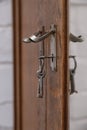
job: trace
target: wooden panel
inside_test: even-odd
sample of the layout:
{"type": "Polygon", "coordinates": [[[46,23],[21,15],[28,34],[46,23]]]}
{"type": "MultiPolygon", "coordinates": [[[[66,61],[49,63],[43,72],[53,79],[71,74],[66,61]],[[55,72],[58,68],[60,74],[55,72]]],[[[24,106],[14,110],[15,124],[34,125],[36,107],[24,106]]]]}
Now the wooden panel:
{"type": "MultiPolygon", "coordinates": [[[[48,25],[52,23],[56,23],[57,27],[57,72],[52,72],[50,68],[49,67],[50,65],[48,60],[48,66],[47,71],[48,75],[47,86],[47,129],[54,130],[52,129],[59,130],[67,130],[68,128],[68,80],[67,75],[68,65],[67,61],[68,57],[68,29],[67,31],[68,26],[66,25],[68,25],[66,20],[68,19],[67,16],[68,16],[67,11],[68,3],[63,0],[64,1],[52,1],[50,0],[51,7],[48,8],[50,16],[47,16],[48,25]]],[[[49,48],[50,48],[48,44],[48,52],[50,51],[49,48]]]]}
{"type": "MultiPolygon", "coordinates": [[[[13,1],[13,12],[14,18],[13,16],[14,30],[14,71],[14,78],[15,94],[14,92],[15,98],[15,130],[50,130],[68,130],[68,80],[67,76],[68,72],[67,73],[68,63],[68,34],[67,23],[68,17],[67,19],[68,14],[67,12],[68,2],[64,0],[42,0],[17,0],[13,1]],[[53,23],[57,25],[57,72],[51,72],[50,68],[49,67],[49,61],[48,59],[45,63],[45,67],[47,75],[44,81],[44,97],[45,98],[41,99],[36,98],[36,91],[38,83],[36,77],[36,71],[38,68],[38,52],[39,44],[37,45],[33,45],[28,44],[26,45],[22,43],[22,39],[32,34],[39,29],[44,25],[46,30],[49,30],[49,26],[53,23]]],[[[45,54],[49,56],[49,38],[45,40],[45,54]]]]}

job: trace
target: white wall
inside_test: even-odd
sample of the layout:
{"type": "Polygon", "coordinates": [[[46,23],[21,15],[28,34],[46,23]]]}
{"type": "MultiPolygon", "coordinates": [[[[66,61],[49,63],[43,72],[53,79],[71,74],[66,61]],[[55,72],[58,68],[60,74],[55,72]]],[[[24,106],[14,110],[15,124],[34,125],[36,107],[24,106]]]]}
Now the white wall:
{"type": "Polygon", "coordinates": [[[78,94],[73,94],[75,95],[70,96],[70,130],[87,130],[87,98],[87,0],[71,0],[70,3],[70,31],[74,34],[78,36],[79,35],[83,35],[85,40],[83,43],[70,43],[70,54],[72,55],[76,55],[76,57],[78,65],[75,77],[76,89],[78,90],[78,94]]]}
{"type": "Polygon", "coordinates": [[[12,54],[13,50],[12,45],[13,44],[12,41],[12,9],[11,0],[0,0],[0,130],[12,130],[13,128],[13,58],[12,54]]]}

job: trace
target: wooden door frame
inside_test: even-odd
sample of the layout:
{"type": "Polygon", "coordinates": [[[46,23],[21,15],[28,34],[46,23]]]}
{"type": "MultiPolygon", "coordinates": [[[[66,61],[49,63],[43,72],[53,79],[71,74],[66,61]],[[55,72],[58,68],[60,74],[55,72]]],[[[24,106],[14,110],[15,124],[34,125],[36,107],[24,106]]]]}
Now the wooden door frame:
{"type": "MultiPolygon", "coordinates": [[[[21,118],[22,120],[21,114],[22,116],[21,112],[22,104],[21,96],[22,98],[21,91],[21,39],[22,41],[21,36],[21,23],[20,25],[21,21],[20,22],[21,18],[21,0],[13,0],[13,36],[14,48],[13,46],[14,50],[14,129],[17,130],[22,130],[22,122],[21,118]]],[[[69,47],[68,43],[69,39],[68,36],[69,38],[68,31],[68,0],[62,0],[62,6],[61,10],[62,14],[63,28],[62,28],[64,33],[61,35],[63,35],[62,42],[63,43],[65,44],[62,44],[62,67],[61,65],[62,73],[62,83],[63,99],[63,108],[64,108],[62,116],[64,117],[62,117],[64,120],[63,125],[63,129],[61,130],[68,130],[68,70],[67,72],[68,68],[68,45],[69,47]]]]}
{"type": "Polygon", "coordinates": [[[21,9],[20,6],[21,8],[20,3],[21,3],[20,0],[13,0],[12,3],[13,1],[12,5],[13,3],[13,41],[14,45],[13,43],[14,58],[14,130],[22,130],[21,125],[22,121],[21,123],[21,109],[22,105],[21,98],[21,63],[20,65],[21,61],[21,43],[20,45],[21,41],[21,39],[20,35],[21,37],[21,33],[20,18],[21,17],[20,14],[21,9]]]}

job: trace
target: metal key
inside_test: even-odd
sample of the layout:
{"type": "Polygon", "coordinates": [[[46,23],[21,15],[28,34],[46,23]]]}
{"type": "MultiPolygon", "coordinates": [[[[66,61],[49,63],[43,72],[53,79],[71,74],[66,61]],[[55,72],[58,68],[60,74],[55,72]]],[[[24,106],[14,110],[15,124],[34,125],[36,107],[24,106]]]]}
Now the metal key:
{"type": "Polygon", "coordinates": [[[42,72],[38,72],[37,75],[39,79],[39,84],[37,92],[37,97],[42,98],[43,96],[43,79],[45,76],[45,70],[42,74],[42,72]]]}
{"type": "Polygon", "coordinates": [[[71,90],[70,94],[77,93],[79,92],[75,90],[75,79],[74,78],[75,72],[72,68],[70,71],[70,76],[71,86],[71,90]]]}

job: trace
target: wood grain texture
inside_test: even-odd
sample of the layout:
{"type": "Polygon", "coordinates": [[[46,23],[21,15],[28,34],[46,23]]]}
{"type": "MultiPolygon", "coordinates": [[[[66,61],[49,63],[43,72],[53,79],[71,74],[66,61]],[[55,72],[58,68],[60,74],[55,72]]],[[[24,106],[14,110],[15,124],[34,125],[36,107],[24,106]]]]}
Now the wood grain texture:
{"type": "MultiPolygon", "coordinates": [[[[67,31],[68,26],[66,25],[68,25],[66,20],[68,19],[67,16],[68,16],[67,14],[68,12],[67,11],[68,3],[63,0],[64,1],[52,1],[50,0],[50,3],[52,7],[50,7],[51,9],[48,9],[51,14],[48,18],[47,21],[52,22],[47,24],[56,23],[57,25],[57,59],[57,72],[52,72],[49,67],[49,61],[48,64],[48,69],[47,67],[48,72],[46,73],[48,73],[47,90],[47,120],[48,122],[47,129],[54,130],[52,129],[59,130],[63,130],[68,129],[68,111],[67,113],[68,106],[67,108],[68,102],[67,104],[68,98],[68,84],[67,79],[68,61],[68,29],[67,31]],[[52,8],[54,10],[51,10],[52,8]]],[[[49,50],[49,44],[48,46],[48,52],[49,50]]]]}
{"type": "MultiPolygon", "coordinates": [[[[13,1],[13,12],[14,18],[13,16],[14,30],[14,71],[14,86],[15,94],[14,92],[15,98],[15,130],[64,130],[68,130],[68,70],[68,25],[67,27],[68,23],[67,24],[68,18],[68,10],[67,12],[68,5],[68,1],[64,0],[17,0],[13,1]],[[49,60],[45,60],[45,63],[46,77],[44,81],[44,97],[45,98],[41,99],[36,98],[37,87],[38,85],[38,81],[36,77],[36,72],[38,68],[38,60],[37,60],[39,52],[38,47],[39,49],[39,44],[35,45],[31,44],[24,44],[22,43],[22,39],[29,36],[35,32],[42,28],[42,26],[45,26],[45,30],[49,30],[51,24],[53,24],[57,25],[57,72],[52,72],[50,69],[49,60]]],[[[47,38],[44,43],[45,47],[45,55],[49,55],[49,50],[50,46],[49,42],[50,38],[47,38]]]]}
{"type": "MultiPolygon", "coordinates": [[[[41,43],[37,44],[22,44],[22,129],[25,130],[25,129],[27,130],[31,129],[32,130],[42,130],[46,129],[45,116],[46,107],[45,104],[45,94],[44,92],[44,97],[41,99],[40,99],[36,97],[37,95],[38,79],[36,75],[36,71],[39,69],[38,66],[38,59],[39,53],[38,48],[39,50],[39,44],[43,44],[41,43]]],[[[25,38],[23,37],[28,37],[35,32],[36,32],[41,29],[42,25],[41,24],[40,25],[41,21],[38,21],[41,19],[39,15],[39,11],[41,11],[40,7],[39,6],[38,2],[40,3],[42,3],[37,0],[32,0],[30,1],[26,0],[22,0],[21,3],[22,7],[21,18],[21,26],[23,31],[22,32],[21,39],[25,38]]],[[[46,82],[44,79],[44,86],[46,86],[46,82]]]]}

